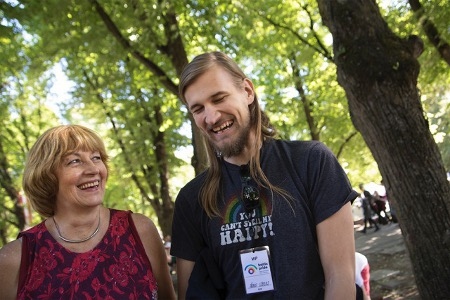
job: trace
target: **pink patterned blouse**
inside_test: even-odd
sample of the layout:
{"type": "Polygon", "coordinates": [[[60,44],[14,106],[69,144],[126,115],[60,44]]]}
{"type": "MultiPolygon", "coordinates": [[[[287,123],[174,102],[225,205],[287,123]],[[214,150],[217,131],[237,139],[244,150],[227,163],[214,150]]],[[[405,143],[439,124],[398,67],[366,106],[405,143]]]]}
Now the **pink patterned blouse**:
{"type": "Polygon", "coordinates": [[[84,253],[75,253],[65,248],[52,237],[43,222],[34,227],[19,234],[22,239],[22,260],[21,264],[17,299],[157,299],[157,285],[150,263],[131,217],[132,212],[110,209],[111,215],[109,227],[101,242],[93,249],[84,253]]]}

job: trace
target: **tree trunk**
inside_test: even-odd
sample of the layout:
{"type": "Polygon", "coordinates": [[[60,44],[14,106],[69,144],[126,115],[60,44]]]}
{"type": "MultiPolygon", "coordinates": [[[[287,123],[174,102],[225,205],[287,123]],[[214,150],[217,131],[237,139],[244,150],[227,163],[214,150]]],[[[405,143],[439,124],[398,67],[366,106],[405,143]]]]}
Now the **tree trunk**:
{"type": "Polygon", "coordinates": [[[318,0],[320,12],[324,22],[333,35],[333,47],[337,69],[337,78],[347,95],[351,117],[355,126],[361,133],[378,164],[389,198],[395,204],[406,246],[409,252],[418,289],[422,299],[446,299],[450,294],[450,237],[450,185],[446,178],[442,158],[431,134],[422,108],[417,82],[420,67],[417,60],[421,44],[418,38],[402,39],[393,34],[383,19],[375,0],[318,0]]]}
{"type": "Polygon", "coordinates": [[[20,195],[18,190],[15,186],[12,179],[11,175],[9,173],[9,167],[7,158],[4,149],[3,144],[0,138],[0,188],[3,188],[5,192],[9,197],[13,203],[13,206],[11,210],[7,209],[15,216],[17,221],[11,221],[11,223],[15,225],[19,231],[25,229],[26,221],[24,209],[19,200],[20,195]]]}
{"type": "Polygon", "coordinates": [[[294,81],[295,88],[299,94],[303,107],[303,109],[310,133],[312,140],[320,141],[320,130],[314,117],[314,109],[313,104],[310,100],[305,91],[303,87],[303,81],[300,74],[300,70],[296,62],[294,57],[289,59],[292,70],[292,77],[294,81]]]}

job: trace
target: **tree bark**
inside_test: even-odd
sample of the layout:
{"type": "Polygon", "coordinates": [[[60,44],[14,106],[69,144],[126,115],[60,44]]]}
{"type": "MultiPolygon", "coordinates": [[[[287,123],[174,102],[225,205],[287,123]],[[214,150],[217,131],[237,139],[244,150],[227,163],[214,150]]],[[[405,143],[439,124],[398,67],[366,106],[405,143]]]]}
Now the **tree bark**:
{"type": "Polygon", "coordinates": [[[418,289],[422,299],[446,299],[450,294],[450,246],[449,242],[450,228],[450,185],[446,178],[443,162],[424,115],[417,86],[417,79],[420,68],[417,58],[422,43],[415,36],[405,40],[397,37],[388,27],[381,15],[375,0],[318,0],[320,12],[324,23],[333,35],[333,48],[337,70],[338,82],[344,89],[347,95],[352,122],[362,135],[378,164],[389,198],[395,204],[406,246],[409,252],[418,289]]]}

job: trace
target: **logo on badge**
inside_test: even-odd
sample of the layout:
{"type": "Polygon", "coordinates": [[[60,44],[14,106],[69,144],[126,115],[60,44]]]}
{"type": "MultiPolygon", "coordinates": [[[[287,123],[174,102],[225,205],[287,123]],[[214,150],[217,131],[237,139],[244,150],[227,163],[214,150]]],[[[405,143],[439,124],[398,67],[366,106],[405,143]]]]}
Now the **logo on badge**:
{"type": "Polygon", "coordinates": [[[252,264],[248,265],[243,269],[249,274],[252,275],[256,272],[257,268],[255,265],[250,265],[252,264]]]}

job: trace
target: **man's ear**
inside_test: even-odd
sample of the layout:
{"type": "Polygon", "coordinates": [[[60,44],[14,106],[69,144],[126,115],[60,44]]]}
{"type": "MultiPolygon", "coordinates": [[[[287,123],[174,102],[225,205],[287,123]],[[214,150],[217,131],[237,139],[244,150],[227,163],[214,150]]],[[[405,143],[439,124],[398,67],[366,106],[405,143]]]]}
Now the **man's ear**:
{"type": "Polygon", "coordinates": [[[244,89],[247,94],[247,98],[248,104],[249,106],[255,99],[255,93],[253,84],[251,80],[247,78],[245,78],[244,81],[244,89]]]}

